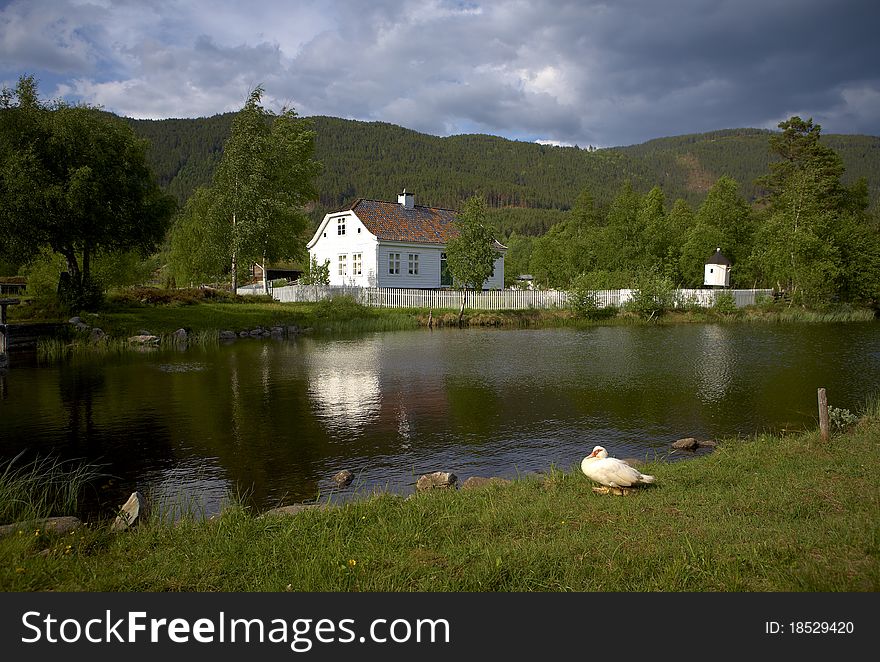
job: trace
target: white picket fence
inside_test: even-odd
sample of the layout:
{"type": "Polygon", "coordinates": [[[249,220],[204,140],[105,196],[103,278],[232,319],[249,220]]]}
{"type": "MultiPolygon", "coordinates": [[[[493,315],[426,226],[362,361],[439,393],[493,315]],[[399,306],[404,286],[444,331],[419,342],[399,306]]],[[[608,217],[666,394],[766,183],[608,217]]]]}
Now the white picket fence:
{"type": "MultiPolygon", "coordinates": [[[[349,297],[362,304],[375,307],[402,308],[457,309],[461,303],[461,292],[457,290],[429,289],[371,288],[348,286],[305,285],[292,285],[281,287],[270,288],[270,294],[279,302],[312,302],[344,296],[349,297]]],[[[568,297],[567,292],[558,290],[488,290],[479,292],[468,291],[466,307],[473,309],[490,310],[566,308],[568,297]]],[[[681,289],[677,291],[676,301],[678,306],[690,304],[707,307],[712,306],[718,293],[727,292],[733,294],[736,306],[741,307],[754,304],[759,296],[772,296],[772,289],[731,290],[681,289]]],[[[604,290],[595,292],[600,307],[621,307],[632,297],[632,289],[604,290]]],[[[238,294],[262,294],[262,287],[239,287],[238,294]]]]}

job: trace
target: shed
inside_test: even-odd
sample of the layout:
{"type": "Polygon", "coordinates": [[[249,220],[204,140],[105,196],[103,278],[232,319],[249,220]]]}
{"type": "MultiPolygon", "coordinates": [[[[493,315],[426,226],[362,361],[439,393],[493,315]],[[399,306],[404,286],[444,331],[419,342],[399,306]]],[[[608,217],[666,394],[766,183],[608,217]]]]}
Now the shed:
{"type": "Polygon", "coordinates": [[[730,272],[732,265],[731,260],[721,253],[720,247],[705,261],[704,278],[704,285],[715,287],[730,287],[730,272]]]}

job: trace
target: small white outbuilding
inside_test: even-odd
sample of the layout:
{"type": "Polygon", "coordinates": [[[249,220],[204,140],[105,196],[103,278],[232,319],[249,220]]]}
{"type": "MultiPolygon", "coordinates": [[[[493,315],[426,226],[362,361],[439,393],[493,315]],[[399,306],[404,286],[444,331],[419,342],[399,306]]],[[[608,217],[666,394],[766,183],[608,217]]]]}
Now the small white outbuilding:
{"type": "Polygon", "coordinates": [[[704,274],[704,285],[716,287],[730,287],[730,272],[732,264],[730,260],[722,254],[720,247],[706,260],[704,274]]]}

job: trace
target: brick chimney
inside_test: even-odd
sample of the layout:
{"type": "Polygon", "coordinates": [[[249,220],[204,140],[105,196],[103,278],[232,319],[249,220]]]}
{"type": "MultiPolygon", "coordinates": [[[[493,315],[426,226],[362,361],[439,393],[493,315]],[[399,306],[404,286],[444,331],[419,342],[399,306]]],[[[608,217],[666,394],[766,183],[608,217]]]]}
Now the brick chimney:
{"type": "Polygon", "coordinates": [[[398,204],[403,205],[405,209],[414,209],[414,195],[411,193],[407,193],[405,188],[402,193],[398,195],[398,204]]]}

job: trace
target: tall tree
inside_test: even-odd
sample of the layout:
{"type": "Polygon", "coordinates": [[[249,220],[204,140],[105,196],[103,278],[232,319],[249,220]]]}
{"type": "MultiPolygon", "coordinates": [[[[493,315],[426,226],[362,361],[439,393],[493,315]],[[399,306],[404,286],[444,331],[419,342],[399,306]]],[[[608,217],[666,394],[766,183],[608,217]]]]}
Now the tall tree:
{"type": "Polygon", "coordinates": [[[175,206],[173,198],[161,192],[146,162],[146,142],[137,138],[127,123],[95,108],[41,101],[34,78],[22,75],[15,90],[4,88],[0,98],[0,251],[15,254],[19,260],[36,256],[44,246],[63,256],[68,271],[62,273],[58,290],[63,302],[72,309],[93,308],[100,301],[101,291],[92,278],[92,263],[97,254],[136,250],[145,255],[154,249],[163,236],[175,206]]]}
{"type": "Polygon", "coordinates": [[[669,231],[666,220],[665,199],[664,193],[660,187],[654,186],[644,198],[638,212],[638,223],[643,229],[644,236],[641,242],[645,250],[641,260],[644,266],[662,265],[671,244],[677,240],[669,231]]]}
{"type": "Polygon", "coordinates": [[[494,273],[494,264],[499,256],[493,229],[489,227],[486,218],[486,203],[482,197],[474,196],[467,200],[461,212],[454,222],[455,233],[448,239],[446,251],[448,267],[456,285],[462,289],[461,307],[459,313],[459,324],[461,324],[468,289],[481,290],[484,283],[494,273]]]}
{"type": "MultiPolygon", "coordinates": [[[[684,240],[689,230],[694,224],[694,215],[686,200],[678,197],[666,216],[664,226],[664,239],[667,243],[665,253],[661,260],[661,272],[676,284],[680,284],[684,281],[681,269],[681,259],[684,240]]],[[[656,243],[655,250],[661,248],[656,243]]]]}
{"type": "MultiPolygon", "coordinates": [[[[305,205],[317,197],[313,181],[323,166],[313,159],[315,133],[307,122],[298,118],[294,110],[286,108],[278,115],[261,106],[263,89],[260,85],[251,92],[245,105],[234,117],[231,132],[210,186],[200,192],[196,200],[179,219],[180,226],[173,235],[179,243],[171,249],[173,255],[184,256],[189,252],[197,256],[203,248],[191,239],[201,232],[192,226],[202,226],[210,232],[209,245],[222,247],[221,255],[228,265],[233,291],[237,289],[239,273],[246,264],[257,263],[263,265],[264,283],[267,263],[283,259],[301,259],[305,256],[304,234],[311,224],[303,210],[305,205]]],[[[198,259],[192,259],[191,264],[204,264],[198,259]]]]}
{"type": "Polygon", "coordinates": [[[641,196],[634,190],[631,182],[626,180],[608,210],[607,225],[602,235],[599,267],[612,271],[618,271],[628,269],[640,260],[644,254],[644,230],[639,213],[641,206],[641,196]]]}
{"type": "Polygon", "coordinates": [[[827,299],[836,292],[841,271],[840,248],[834,240],[841,214],[850,209],[850,199],[841,181],[844,168],[841,158],[834,150],[820,142],[820,126],[796,116],[778,124],[782,132],[770,137],[770,147],[779,159],[770,165],[770,173],[761,182],[769,192],[766,217],[756,236],[754,255],[756,264],[760,265],[763,277],[788,291],[794,299],[815,302],[827,299]]]}
{"type": "Polygon", "coordinates": [[[728,176],[722,176],[713,185],[697,212],[694,225],[688,230],[681,252],[681,271],[685,282],[692,286],[699,286],[703,283],[705,261],[717,248],[721,248],[725,255],[731,259],[734,265],[732,273],[734,278],[739,278],[739,273],[746,273],[748,259],[751,251],[752,225],[751,211],[747,203],[739,195],[737,182],[728,176]]]}

